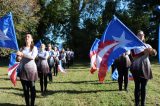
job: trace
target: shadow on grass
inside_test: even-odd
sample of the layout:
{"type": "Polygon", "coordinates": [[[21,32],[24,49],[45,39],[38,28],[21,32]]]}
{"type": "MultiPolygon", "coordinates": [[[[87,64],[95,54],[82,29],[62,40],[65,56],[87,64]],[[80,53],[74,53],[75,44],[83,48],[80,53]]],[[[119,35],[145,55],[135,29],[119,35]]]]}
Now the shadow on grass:
{"type": "Polygon", "coordinates": [[[65,82],[67,81],[63,82],[53,82],[56,83],[66,83],[79,84],[106,84],[117,83],[117,81],[107,81],[104,83],[99,83],[98,80],[94,80],[96,81],[69,81],[65,82]]]}
{"type": "MultiPolygon", "coordinates": [[[[44,96],[38,96],[37,94],[36,98],[43,98],[45,96],[53,95],[59,93],[75,94],[85,94],[88,93],[86,94],[91,93],[108,92],[116,92],[120,90],[117,89],[111,89],[107,90],[87,90],[89,91],[81,90],[58,90],[52,91],[54,90],[49,90],[44,94],[42,95],[44,96]]],[[[16,90],[23,91],[19,93],[17,92],[7,92],[3,91],[5,92],[1,91],[4,93],[8,93],[23,97],[24,99],[23,90],[19,88],[13,88],[1,87],[0,89],[7,90],[13,89],[16,90]]],[[[6,103],[2,104],[0,102],[0,106],[22,106],[20,105],[16,105],[7,103],[5,104],[6,103]]],[[[41,91],[39,90],[37,90],[36,93],[41,93],[41,91]]]]}
{"type": "Polygon", "coordinates": [[[89,66],[90,64],[90,62],[78,62],[76,63],[70,66],[89,66]]]}
{"type": "Polygon", "coordinates": [[[1,80],[6,80],[6,81],[11,79],[7,78],[1,78],[1,80]]]}
{"type": "MultiPolygon", "coordinates": [[[[23,95],[23,90],[19,88],[6,87],[0,87],[0,90],[4,90],[0,92],[7,93],[17,95],[22,97],[23,95]],[[11,90],[16,90],[12,92],[7,92],[11,90]],[[21,91],[21,93],[15,92],[17,91],[21,91]]],[[[1,105],[0,104],[0,106],[1,106],[1,105]]]]}
{"type": "Polygon", "coordinates": [[[90,67],[80,67],[82,68],[76,67],[72,67],[70,68],[65,68],[69,70],[69,69],[77,71],[76,70],[76,69],[81,70],[83,70],[88,68],[90,67]]]}
{"type": "Polygon", "coordinates": [[[120,90],[116,89],[114,90],[93,90],[85,91],[71,90],[54,90],[56,91],[51,90],[47,91],[44,95],[45,96],[52,95],[57,93],[61,93],[74,94],[76,95],[77,94],[89,93],[93,93],[104,92],[116,92],[120,90]]]}
{"type": "Polygon", "coordinates": [[[9,103],[0,103],[0,106],[24,106],[26,105],[21,105],[9,103]]]}
{"type": "Polygon", "coordinates": [[[1,76],[7,76],[9,74],[1,74],[1,76]]]}
{"type": "MultiPolygon", "coordinates": [[[[6,78],[0,78],[2,80],[10,81],[10,78],[8,77],[6,78]]],[[[16,80],[17,82],[21,80],[17,78],[16,80]]],[[[7,75],[8,75],[8,74],[7,73],[7,75]]]]}
{"type": "MultiPolygon", "coordinates": [[[[23,97],[23,90],[19,88],[6,87],[0,87],[1,92],[11,94],[17,95],[23,97]],[[9,92],[7,92],[11,90],[15,90],[16,91],[9,92]],[[15,92],[17,91],[21,91],[21,93],[15,92]],[[3,91],[2,92],[2,90],[3,90],[3,91]]],[[[1,106],[1,105],[0,104],[0,106],[1,106]]]]}
{"type": "Polygon", "coordinates": [[[5,90],[14,90],[23,91],[23,90],[19,88],[9,87],[0,87],[0,89],[5,90]]]}

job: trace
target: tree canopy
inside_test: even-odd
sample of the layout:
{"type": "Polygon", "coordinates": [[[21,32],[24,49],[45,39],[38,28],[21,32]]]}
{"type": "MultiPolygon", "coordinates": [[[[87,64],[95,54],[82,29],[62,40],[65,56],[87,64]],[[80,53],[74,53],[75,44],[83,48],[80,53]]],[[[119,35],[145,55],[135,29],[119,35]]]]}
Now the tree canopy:
{"type": "MultiPolygon", "coordinates": [[[[23,43],[23,36],[26,32],[30,32],[34,37],[35,41],[37,41],[41,38],[44,43],[49,43],[56,44],[56,39],[59,37],[64,40],[64,47],[68,47],[74,50],[79,58],[84,58],[84,59],[88,57],[89,50],[95,38],[100,38],[102,35],[107,25],[114,15],[115,15],[131,29],[136,34],[138,29],[143,29],[148,39],[153,38],[154,42],[158,40],[157,34],[158,23],[159,19],[154,20],[152,23],[154,23],[154,27],[151,25],[152,17],[155,13],[155,9],[158,3],[158,0],[0,0],[0,11],[1,11],[0,15],[1,17],[10,11],[14,14],[13,15],[16,31],[18,41],[21,46],[23,43]]],[[[156,15],[160,13],[158,12],[156,15]]]]}

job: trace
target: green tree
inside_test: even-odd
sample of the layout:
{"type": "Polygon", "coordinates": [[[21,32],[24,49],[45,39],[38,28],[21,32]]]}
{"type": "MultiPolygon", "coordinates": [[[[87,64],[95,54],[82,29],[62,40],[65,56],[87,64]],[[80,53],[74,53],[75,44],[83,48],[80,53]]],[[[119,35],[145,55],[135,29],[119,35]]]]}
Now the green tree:
{"type": "Polygon", "coordinates": [[[105,5],[105,9],[103,10],[102,17],[102,24],[100,28],[101,28],[100,31],[102,33],[103,33],[107,25],[110,21],[112,19],[113,15],[116,15],[117,1],[115,0],[109,0],[107,1],[106,1],[105,5]]]}
{"type": "Polygon", "coordinates": [[[24,40],[22,40],[24,36],[22,36],[26,33],[24,32],[31,32],[36,38],[37,32],[36,28],[39,21],[39,16],[37,14],[40,9],[40,4],[39,6],[38,0],[26,0],[28,1],[24,0],[1,0],[0,5],[0,16],[2,16],[6,14],[8,12],[12,12],[13,14],[14,23],[17,37],[19,44],[19,45],[23,45],[22,44],[24,40]]]}
{"type": "Polygon", "coordinates": [[[131,15],[130,18],[131,16],[132,24],[131,28],[136,34],[138,29],[142,29],[145,33],[147,39],[145,40],[148,42],[154,47],[152,48],[157,48],[158,44],[158,20],[154,19],[154,24],[152,24],[151,19],[151,18],[153,15],[155,11],[155,6],[156,8],[157,4],[159,4],[157,0],[133,0],[130,2],[129,11],[131,15]]]}
{"type": "Polygon", "coordinates": [[[49,33],[52,33],[52,38],[56,38],[54,39],[50,39],[55,41],[55,40],[58,36],[65,37],[65,35],[68,31],[67,27],[69,23],[68,24],[69,14],[69,9],[70,7],[69,0],[53,0],[48,4],[46,6],[46,2],[44,0],[40,0],[41,7],[42,7],[40,11],[41,18],[39,22],[37,30],[38,32],[39,38],[42,38],[49,33]]]}
{"type": "MultiPolygon", "coordinates": [[[[52,31],[52,38],[50,42],[55,41],[55,39],[59,36],[60,36],[65,39],[66,43],[65,42],[66,47],[72,48],[73,49],[77,52],[81,51],[81,46],[79,45],[85,42],[85,41],[89,41],[85,38],[87,38],[87,36],[84,30],[79,27],[81,15],[84,11],[85,8],[88,3],[94,3],[93,1],[89,2],[88,0],[65,0],[61,1],[57,0],[52,1],[47,5],[44,4],[46,3],[42,0],[41,0],[40,5],[41,3],[41,13],[42,17],[40,20],[38,27],[38,32],[41,38],[45,36],[47,33],[51,33],[52,31]]],[[[88,50],[87,51],[88,53],[88,50]]]]}
{"type": "MultiPolygon", "coordinates": [[[[39,16],[37,14],[38,10],[39,12],[40,6],[38,2],[38,0],[26,0],[28,1],[24,0],[0,0],[0,17],[2,17],[9,12],[12,12],[13,16],[14,24],[16,32],[17,38],[19,44],[19,48],[24,42],[24,40],[23,40],[25,32],[31,32],[34,37],[36,38],[37,36],[37,32],[36,28],[39,21],[39,16]]],[[[4,48],[0,48],[0,56],[6,57],[5,56],[9,57],[8,55],[12,52],[13,52],[12,50],[4,48]]]]}

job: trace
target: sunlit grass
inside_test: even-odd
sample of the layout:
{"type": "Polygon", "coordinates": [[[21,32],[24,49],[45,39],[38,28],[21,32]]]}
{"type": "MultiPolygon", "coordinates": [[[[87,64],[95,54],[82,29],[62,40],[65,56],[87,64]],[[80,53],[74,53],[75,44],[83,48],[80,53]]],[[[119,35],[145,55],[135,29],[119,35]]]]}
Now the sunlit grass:
{"type": "MultiPolygon", "coordinates": [[[[97,72],[93,75],[89,73],[89,64],[87,63],[76,63],[76,64],[68,69],[66,74],[60,73],[59,73],[57,77],[53,77],[53,83],[49,83],[48,86],[48,91],[46,95],[45,96],[41,96],[40,90],[39,81],[36,82],[37,95],[35,104],[38,106],[134,106],[134,83],[133,81],[129,81],[129,88],[128,86],[129,91],[128,92],[122,91],[118,91],[118,86],[117,81],[112,81],[110,77],[110,72],[108,73],[104,84],[100,84],[98,83],[97,72]]],[[[14,87],[8,78],[7,71],[7,67],[3,66],[2,68],[0,65],[0,106],[24,106],[25,102],[23,97],[23,93],[21,84],[19,80],[17,81],[17,85],[14,87]]],[[[160,71],[160,65],[156,63],[152,64],[152,69],[154,78],[148,82],[147,91],[146,105],[149,106],[159,106],[160,104],[160,74],[159,69],[160,71]]]]}

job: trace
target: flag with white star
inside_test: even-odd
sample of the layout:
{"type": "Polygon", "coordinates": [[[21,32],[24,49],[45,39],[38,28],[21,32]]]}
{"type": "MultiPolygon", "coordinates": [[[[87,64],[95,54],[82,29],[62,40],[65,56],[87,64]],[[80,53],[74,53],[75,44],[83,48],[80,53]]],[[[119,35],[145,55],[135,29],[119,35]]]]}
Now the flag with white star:
{"type": "Polygon", "coordinates": [[[99,81],[102,82],[103,82],[106,75],[107,70],[108,70],[114,61],[114,60],[127,51],[135,48],[139,46],[143,46],[144,45],[143,42],[138,39],[135,34],[124,25],[118,18],[114,16],[113,18],[108,25],[105,31],[100,40],[98,50],[97,56],[97,60],[96,65],[98,70],[99,69],[98,75],[99,77],[99,81]]]}
{"type": "Polygon", "coordinates": [[[1,18],[0,19],[0,47],[13,49],[15,50],[19,50],[17,40],[15,31],[14,26],[12,15],[11,11],[10,13],[7,14],[1,18]]]}

